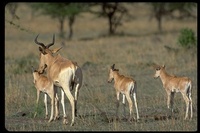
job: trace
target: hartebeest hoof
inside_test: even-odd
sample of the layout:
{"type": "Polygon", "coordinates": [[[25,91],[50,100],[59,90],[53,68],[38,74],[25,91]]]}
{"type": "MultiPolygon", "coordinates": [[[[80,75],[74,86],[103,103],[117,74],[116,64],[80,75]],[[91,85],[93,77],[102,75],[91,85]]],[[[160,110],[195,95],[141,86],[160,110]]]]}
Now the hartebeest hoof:
{"type": "Polygon", "coordinates": [[[66,125],[70,122],[65,118],[64,118],[63,123],[64,124],[66,125]]]}
{"type": "Polygon", "coordinates": [[[51,119],[47,122],[49,123],[53,121],[53,119],[51,119]]]}
{"type": "Polygon", "coordinates": [[[45,117],[46,121],[48,119],[48,115],[46,115],[45,117]]]}
{"type": "Polygon", "coordinates": [[[70,125],[70,126],[74,126],[74,122],[73,121],[70,125]]]}
{"type": "Polygon", "coordinates": [[[56,116],[55,118],[54,116],[54,120],[59,120],[60,118],[60,116],[56,116]]]}

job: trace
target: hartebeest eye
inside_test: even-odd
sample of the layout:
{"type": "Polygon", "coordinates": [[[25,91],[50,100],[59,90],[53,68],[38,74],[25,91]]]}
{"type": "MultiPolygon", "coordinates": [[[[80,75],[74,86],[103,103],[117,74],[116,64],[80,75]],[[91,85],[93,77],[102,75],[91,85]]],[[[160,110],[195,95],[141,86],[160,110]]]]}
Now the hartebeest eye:
{"type": "Polygon", "coordinates": [[[47,53],[44,48],[40,47],[39,46],[39,50],[43,55],[47,54],[47,53]]]}

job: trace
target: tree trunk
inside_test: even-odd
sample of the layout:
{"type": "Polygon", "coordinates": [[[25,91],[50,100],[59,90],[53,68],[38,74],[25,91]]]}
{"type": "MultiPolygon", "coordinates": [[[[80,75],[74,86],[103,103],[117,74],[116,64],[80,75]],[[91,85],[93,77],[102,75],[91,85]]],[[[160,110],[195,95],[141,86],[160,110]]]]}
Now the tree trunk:
{"type": "Polygon", "coordinates": [[[71,40],[73,35],[73,25],[75,20],[75,16],[73,15],[68,18],[69,20],[69,24],[68,22],[69,28],[69,32],[68,39],[71,40]]]}
{"type": "Polygon", "coordinates": [[[59,20],[60,24],[60,36],[63,40],[64,38],[64,18],[62,16],[59,20]]]}
{"type": "Polygon", "coordinates": [[[114,32],[112,20],[112,16],[110,15],[108,16],[109,22],[109,34],[112,35],[114,34],[114,32]]]}
{"type": "Polygon", "coordinates": [[[109,29],[109,34],[111,35],[115,33],[115,29],[114,25],[115,21],[113,19],[114,16],[118,7],[118,3],[116,1],[114,4],[104,3],[102,5],[103,14],[104,14],[108,17],[109,29]]]}
{"type": "Polygon", "coordinates": [[[161,4],[157,5],[155,8],[154,6],[155,17],[157,21],[158,25],[158,29],[161,34],[162,30],[162,17],[164,14],[165,13],[164,4],[161,4]]]}
{"type": "Polygon", "coordinates": [[[160,16],[157,18],[158,24],[158,29],[161,34],[162,30],[162,16],[160,16]]]}

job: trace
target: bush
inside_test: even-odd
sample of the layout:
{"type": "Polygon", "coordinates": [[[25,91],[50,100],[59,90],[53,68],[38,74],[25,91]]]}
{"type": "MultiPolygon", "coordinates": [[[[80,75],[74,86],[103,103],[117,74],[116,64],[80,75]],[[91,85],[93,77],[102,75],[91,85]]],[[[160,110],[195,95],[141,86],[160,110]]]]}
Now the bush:
{"type": "Polygon", "coordinates": [[[190,48],[194,46],[196,46],[197,42],[196,40],[197,40],[192,29],[186,28],[182,29],[181,28],[180,34],[178,38],[178,44],[185,48],[190,48]]]}

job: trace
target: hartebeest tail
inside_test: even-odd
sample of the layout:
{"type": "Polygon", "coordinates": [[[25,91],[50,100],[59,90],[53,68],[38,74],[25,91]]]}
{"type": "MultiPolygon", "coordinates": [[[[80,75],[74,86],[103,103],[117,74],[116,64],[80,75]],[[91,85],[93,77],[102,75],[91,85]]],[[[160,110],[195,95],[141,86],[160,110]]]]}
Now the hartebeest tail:
{"type": "MultiPolygon", "coordinates": [[[[37,98],[36,102],[37,106],[38,109],[38,104],[39,100],[40,92],[43,92],[44,94],[44,100],[46,113],[46,117],[45,117],[47,120],[48,116],[47,100],[47,96],[48,94],[51,99],[51,115],[49,121],[50,123],[53,119],[54,111],[54,101],[55,103],[55,109],[56,109],[54,120],[59,118],[59,112],[58,108],[59,110],[58,104],[59,100],[58,99],[57,93],[53,86],[53,82],[52,82],[45,76],[40,73],[36,70],[35,71],[32,66],[32,69],[32,70],[34,81],[33,80],[36,90],[37,88],[37,98]],[[56,98],[55,96],[56,94],[56,98]],[[54,99],[55,97],[55,101],[54,99]]],[[[37,108],[36,111],[34,115],[35,118],[37,114],[37,108]]],[[[44,70],[46,67],[45,65],[45,67],[44,70]]]]}
{"type": "Polygon", "coordinates": [[[109,72],[109,76],[108,81],[109,83],[113,81],[111,80],[114,80],[114,87],[116,91],[117,99],[117,103],[116,107],[117,105],[116,116],[118,117],[119,98],[119,96],[120,92],[123,96],[124,113],[125,116],[125,96],[129,104],[130,115],[129,120],[131,120],[133,110],[132,109],[133,103],[130,96],[133,96],[135,104],[136,111],[137,115],[137,119],[139,119],[139,115],[138,111],[136,95],[136,81],[133,79],[129,77],[125,77],[124,75],[120,75],[119,72],[119,70],[114,68],[115,64],[113,64],[110,69],[109,72]]]}
{"type": "Polygon", "coordinates": [[[193,116],[192,101],[192,82],[188,77],[179,77],[174,75],[170,75],[166,72],[165,67],[165,65],[161,66],[155,66],[156,74],[155,72],[154,78],[156,78],[160,77],[161,80],[163,84],[163,86],[167,93],[168,98],[167,99],[167,106],[169,109],[170,107],[173,113],[173,107],[174,93],[179,92],[181,92],[182,96],[186,103],[186,111],[185,118],[186,120],[188,116],[189,106],[190,108],[191,114],[190,118],[194,117],[193,116]],[[170,106],[171,104],[171,108],[170,106]]]}

